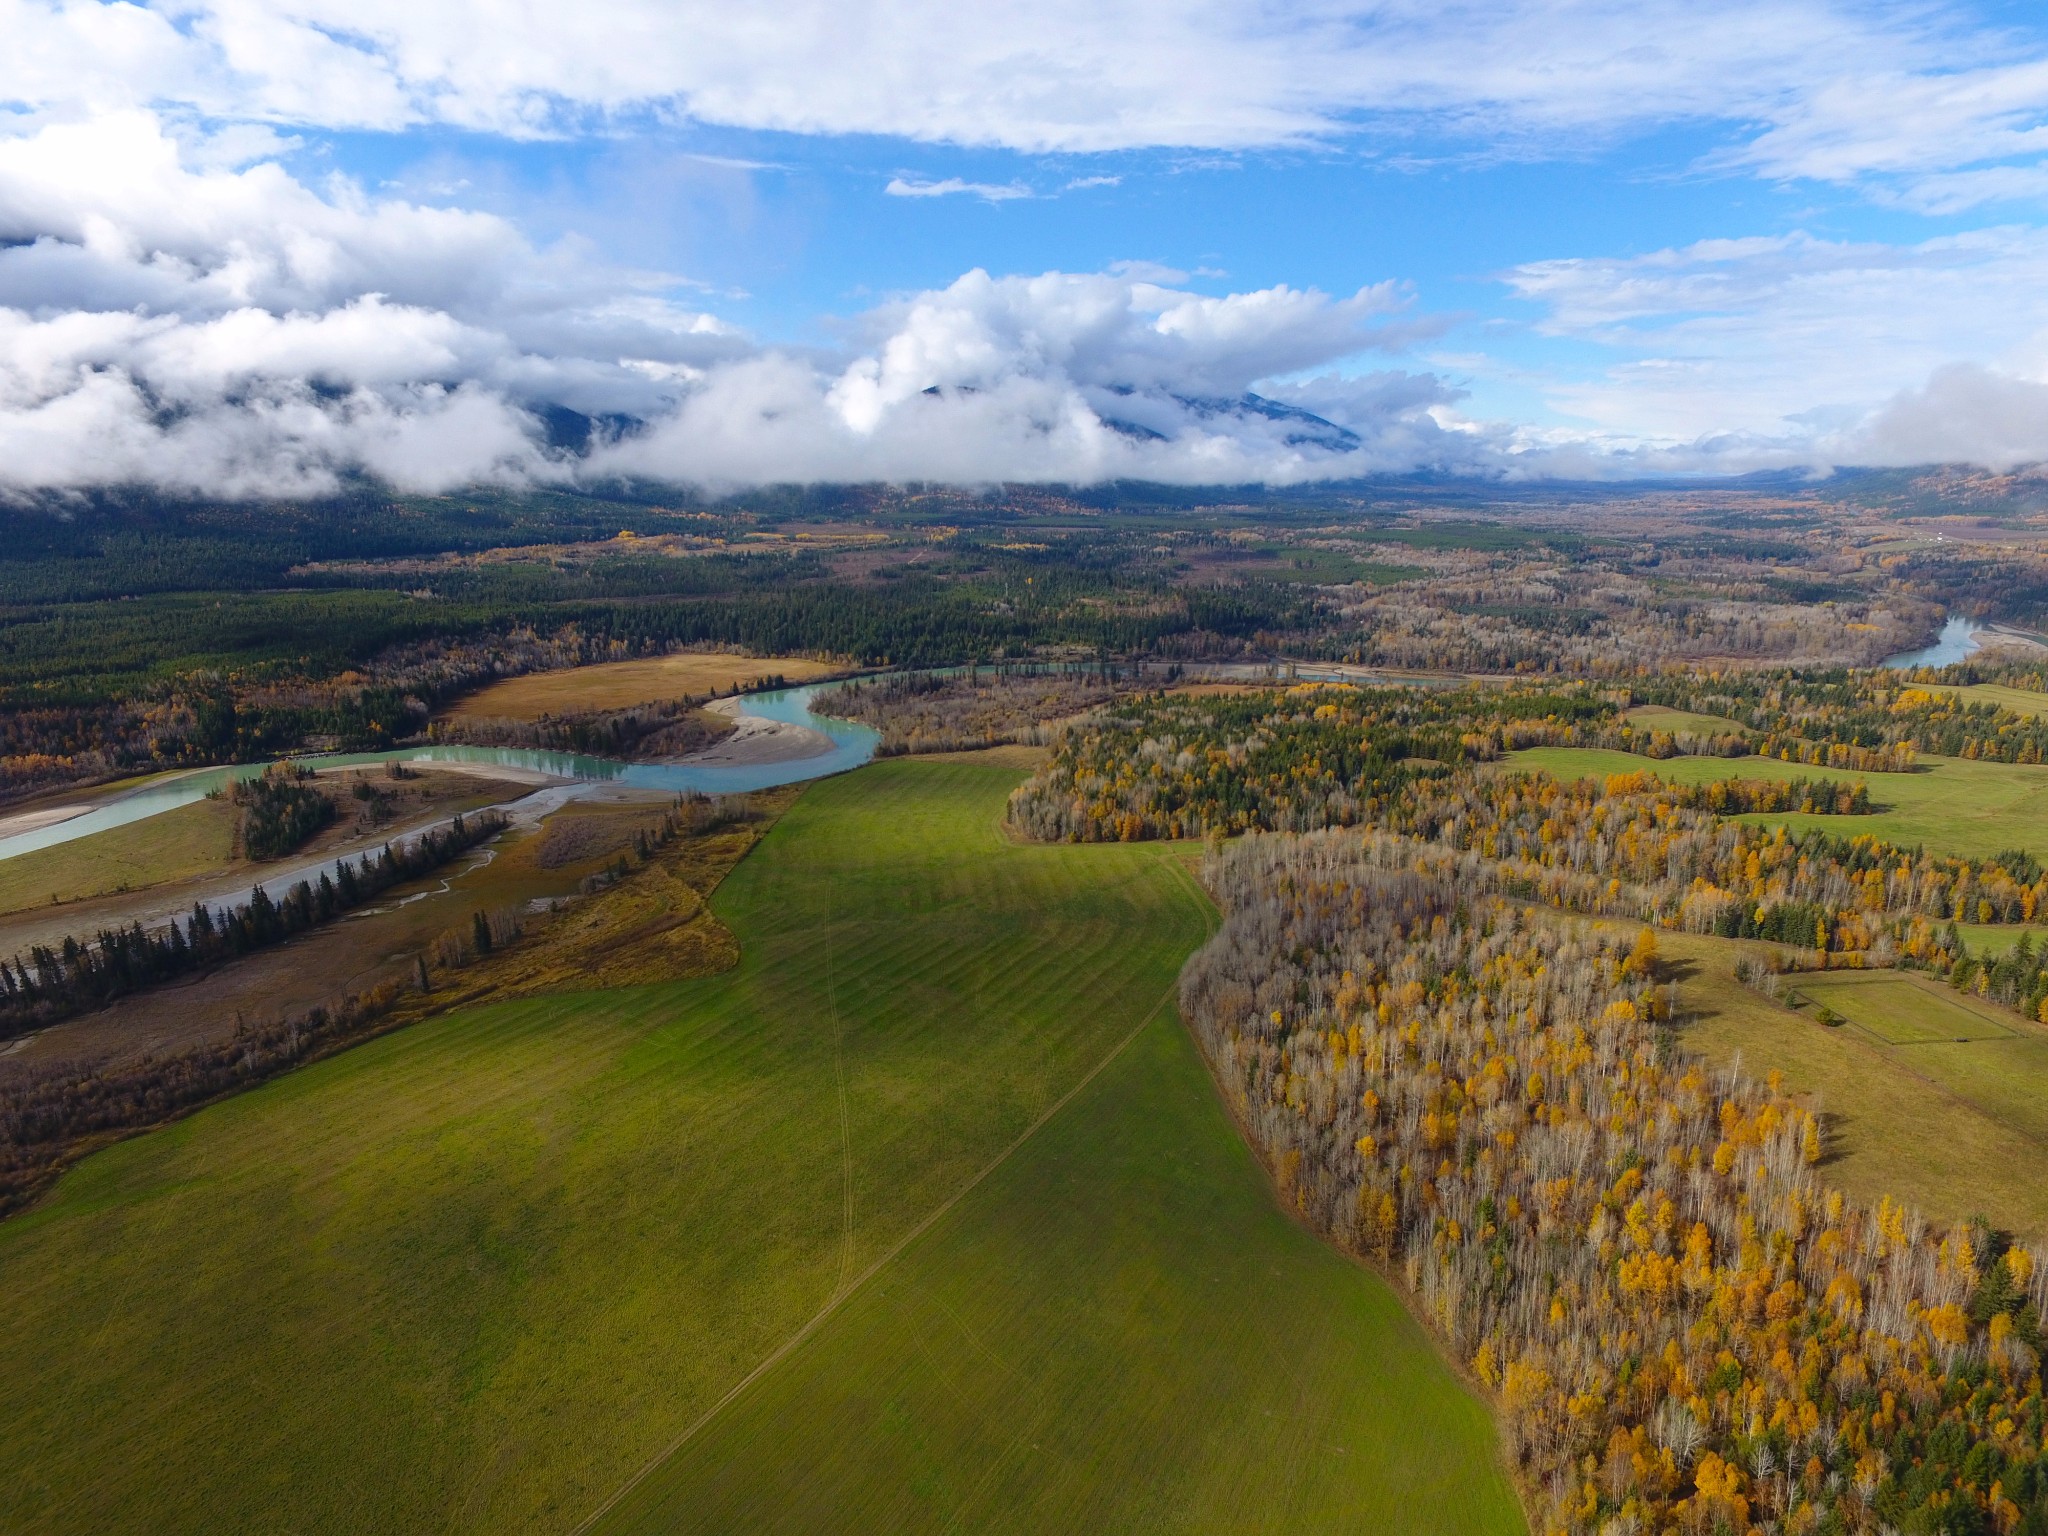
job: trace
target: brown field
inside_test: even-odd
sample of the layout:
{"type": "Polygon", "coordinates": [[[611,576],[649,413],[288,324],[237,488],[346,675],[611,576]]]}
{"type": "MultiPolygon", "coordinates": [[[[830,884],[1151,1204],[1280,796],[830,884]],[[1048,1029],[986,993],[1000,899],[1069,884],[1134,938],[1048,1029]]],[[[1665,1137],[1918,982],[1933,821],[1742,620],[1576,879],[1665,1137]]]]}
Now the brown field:
{"type": "Polygon", "coordinates": [[[779,674],[794,684],[836,674],[845,668],[805,658],[760,658],[718,653],[694,652],[529,674],[495,683],[458,701],[446,713],[449,718],[526,719],[613,710],[680,697],[726,692],[779,674]]]}

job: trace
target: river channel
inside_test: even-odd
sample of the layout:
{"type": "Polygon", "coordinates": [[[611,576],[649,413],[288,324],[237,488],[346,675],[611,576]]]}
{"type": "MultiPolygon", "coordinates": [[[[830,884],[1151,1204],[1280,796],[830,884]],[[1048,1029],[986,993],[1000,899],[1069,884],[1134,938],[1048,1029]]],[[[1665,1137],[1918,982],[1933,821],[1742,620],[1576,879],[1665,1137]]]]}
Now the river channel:
{"type": "MultiPolygon", "coordinates": [[[[314,769],[378,764],[391,761],[480,764],[537,772],[571,782],[611,784],[673,793],[696,792],[709,795],[740,793],[827,776],[859,766],[873,758],[879,737],[870,727],[811,713],[809,706],[816,693],[837,684],[823,684],[743,696],[737,702],[737,715],[801,725],[831,740],[831,749],[814,755],[755,765],[628,762],[586,755],[511,748],[432,745],[365,753],[309,755],[293,759],[314,769]]],[[[232,781],[259,776],[268,765],[256,762],[165,776],[71,816],[0,839],[0,861],[138,821],[196,802],[232,781]]]]}
{"type": "Polygon", "coordinates": [[[1982,645],[1977,637],[1984,627],[1976,621],[1965,616],[1949,617],[1934,644],[1922,649],[1894,655],[1886,659],[1883,664],[1886,668],[1908,670],[1923,667],[1942,667],[1967,660],[1982,645]]]}

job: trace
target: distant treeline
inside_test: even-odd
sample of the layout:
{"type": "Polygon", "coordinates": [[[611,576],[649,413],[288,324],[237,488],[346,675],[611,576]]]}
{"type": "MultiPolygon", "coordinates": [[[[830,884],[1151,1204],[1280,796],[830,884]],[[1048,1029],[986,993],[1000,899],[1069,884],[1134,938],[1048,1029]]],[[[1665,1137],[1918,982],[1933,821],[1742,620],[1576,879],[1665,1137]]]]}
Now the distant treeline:
{"type": "Polygon", "coordinates": [[[559,577],[543,567],[496,565],[427,578],[450,587],[427,598],[388,588],[185,594],[0,608],[8,642],[0,652],[0,708],[84,707],[139,698],[205,674],[251,682],[326,678],[367,665],[388,650],[433,640],[573,630],[645,653],[692,645],[730,645],[763,654],[830,654],[870,665],[935,666],[1059,645],[1130,653],[1154,650],[1181,636],[1249,638],[1280,627],[1302,602],[1281,589],[1179,588],[1106,570],[978,568],[943,577],[921,574],[874,585],[835,581],[807,558],[711,556],[685,559],[645,557],[614,576],[559,577]]]}
{"type": "Polygon", "coordinates": [[[0,792],[184,765],[256,761],[307,750],[376,750],[421,733],[436,708],[470,687],[537,668],[654,655],[692,646],[838,658],[862,666],[930,667],[1029,655],[1049,647],[1100,655],[1237,656],[1267,644],[1303,603],[1283,589],[1183,589],[1110,571],[992,566],[864,584],[829,579],[807,556],[656,559],[634,595],[564,597],[543,578],[484,576],[466,567],[448,594],[375,589],[163,595],[0,610],[0,792]],[[693,581],[716,563],[717,581],[693,581]]]}
{"type": "Polygon", "coordinates": [[[138,922],[125,929],[104,929],[84,940],[68,935],[60,946],[33,946],[26,960],[0,961],[0,1036],[22,1033],[103,1006],[123,996],[282,941],[375,898],[388,889],[429,872],[500,832],[507,823],[502,813],[487,811],[427,831],[409,842],[338,863],[332,876],[323,870],[317,882],[300,881],[278,902],[258,884],[247,901],[217,918],[204,903],[195,904],[191,918],[148,931],[138,922]]]}

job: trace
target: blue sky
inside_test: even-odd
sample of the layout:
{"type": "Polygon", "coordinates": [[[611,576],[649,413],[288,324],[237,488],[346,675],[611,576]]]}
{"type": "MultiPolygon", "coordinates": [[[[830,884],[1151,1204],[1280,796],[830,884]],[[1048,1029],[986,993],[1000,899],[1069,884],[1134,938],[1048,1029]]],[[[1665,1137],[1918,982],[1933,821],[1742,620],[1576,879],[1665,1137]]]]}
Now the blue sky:
{"type": "Polygon", "coordinates": [[[760,15],[652,0],[596,0],[557,21],[471,0],[183,0],[164,5],[0,0],[0,29],[19,43],[0,75],[0,441],[0,481],[31,490],[140,476],[201,488],[317,491],[358,470],[416,486],[622,473],[723,483],[779,478],[1315,477],[1421,468],[1513,475],[1679,473],[1955,459],[2001,466],[2048,457],[2048,37],[2028,6],[1554,0],[1247,3],[790,4],[760,15]],[[1253,390],[1327,415],[1357,435],[1353,450],[1285,442],[1268,423],[1185,403],[1253,390]],[[643,424],[584,465],[547,454],[533,412],[554,403],[643,424]]]}

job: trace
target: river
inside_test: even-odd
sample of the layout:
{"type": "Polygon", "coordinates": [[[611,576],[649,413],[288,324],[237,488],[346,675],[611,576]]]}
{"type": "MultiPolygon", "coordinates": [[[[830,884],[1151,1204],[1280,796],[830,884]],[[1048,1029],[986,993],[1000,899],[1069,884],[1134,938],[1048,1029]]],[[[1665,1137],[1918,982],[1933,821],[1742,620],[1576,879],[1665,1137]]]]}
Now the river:
{"type": "MultiPolygon", "coordinates": [[[[310,755],[293,759],[315,769],[400,762],[457,762],[514,768],[579,782],[599,782],[678,793],[693,791],[709,795],[740,793],[823,777],[857,767],[873,758],[879,735],[869,727],[812,713],[808,704],[826,683],[741,697],[737,714],[802,725],[831,739],[832,749],[812,756],[752,765],[695,765],[684,763],[627,762],[588,755],[510,748],[434,745],[365,753],[310,755]]],[[[0,839],[0,861],[145,819],[199,800],[232,781],[259,776],[268,765],[257,763],[197,770],[163,777],[74,815],[0,839]]]]}
{"type": "Polygon", "coordinates": [[[1882,663],[1887,668],[1907,670],[1922,667],[1941,667],[1965,661],[1979,649],[1981,643],[1977,637],[1984,628],[1977,621],[1963,616],[1952,616],[1946,622],[1934,644],[1921,649],[1891,656],[1882,663]]]}

